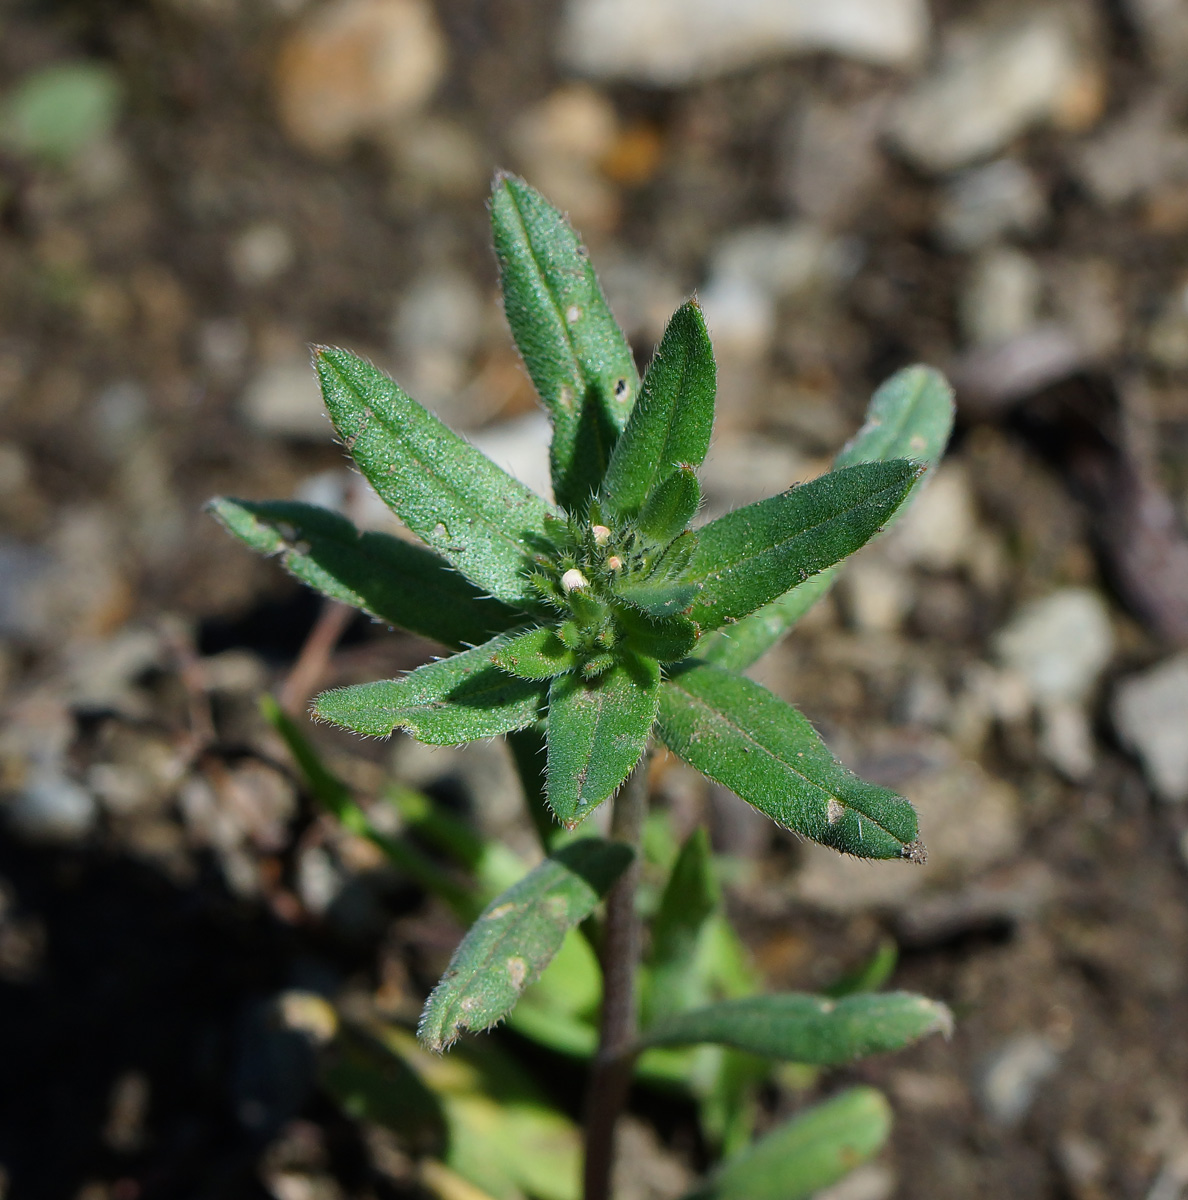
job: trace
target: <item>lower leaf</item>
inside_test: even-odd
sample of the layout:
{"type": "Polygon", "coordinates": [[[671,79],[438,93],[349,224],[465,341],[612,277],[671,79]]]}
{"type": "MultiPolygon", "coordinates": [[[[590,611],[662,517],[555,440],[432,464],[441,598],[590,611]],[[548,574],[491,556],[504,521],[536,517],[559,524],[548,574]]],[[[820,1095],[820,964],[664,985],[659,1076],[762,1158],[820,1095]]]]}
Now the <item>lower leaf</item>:
{"type": "Polygon", "coordinates": [[[953,1019],[946,1005],[911,993],[861,993],[838,999],[798,993],[753,996],[671,1014],[641,1036],[643,1046],[669,1046],[710,1042],[765,1056],[818,1065],[838,1065],[878,1053],[898,1049],[934,1032],[950,1033],[953,1019]]]}
{"type": "Polygon", "coordinates": [[[628,846],[588,837],[559,849],[515,885],[493,900],[467,933],[451,959],[449,967],[427,1001],[417,1033],[422,1043],[435,1051],[444,1050],[464,1030],[483,1030],[496,1023],[513,1008],[525,988],[535,981],[560,948],[567,932],[591,913],[597,903],[630,862],[633,854],[628,846]]]}
{"type": "Polygon", "coordinates": [[[812,1108],[771,1132],[742,1153],[726,1161],[706,1182],[684,1200],[802,1200],[844,1177],[849,1171],[872,1156],[885,1142],[891,1127],[891,1109],[883,1094],[871,1087],[857,1087],[812,1108]]]}

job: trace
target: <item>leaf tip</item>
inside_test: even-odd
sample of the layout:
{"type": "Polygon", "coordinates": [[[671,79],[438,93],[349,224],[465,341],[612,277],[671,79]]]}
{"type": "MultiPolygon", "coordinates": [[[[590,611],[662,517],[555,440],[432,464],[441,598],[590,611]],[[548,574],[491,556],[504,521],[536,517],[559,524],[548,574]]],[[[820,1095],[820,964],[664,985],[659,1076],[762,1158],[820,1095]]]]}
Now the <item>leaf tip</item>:
{"type": "Polygon", "coordinates": [[[901,854],[904,859],[915,864],[922,865],[927,862],[927,848],[921,840],[917,839],[904,846],[901,854]]]}

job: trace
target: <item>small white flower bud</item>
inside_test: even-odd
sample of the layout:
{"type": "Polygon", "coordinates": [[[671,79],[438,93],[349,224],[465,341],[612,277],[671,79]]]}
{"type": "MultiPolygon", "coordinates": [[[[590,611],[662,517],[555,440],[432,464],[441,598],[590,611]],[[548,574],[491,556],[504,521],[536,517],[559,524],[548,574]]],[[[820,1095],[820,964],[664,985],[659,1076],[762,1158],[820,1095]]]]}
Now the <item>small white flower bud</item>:
{"type": "Polygon", "coordinates": [[[575,590],[583,589],[589,586],[589,582],[582,572],[576,568],[571,568],[564,573],[561,580],[561,585],[563,589],[567,594],[575,590]]]}
{"type": "Polygon", "coordinates": [[[611,535],[611,530],[604,525],[596,524],[591,527],[591,529],[594,539],[596,545],[601,546],[605,545],[608,541],[611,535]]]}
{"type": "Polygon", "coordinates": [[[607,568],[613,571],[618,571],[622,569],[623,563],[621,558],[617,555],[612,555],[607,558],[606,563],[607,568]]]}

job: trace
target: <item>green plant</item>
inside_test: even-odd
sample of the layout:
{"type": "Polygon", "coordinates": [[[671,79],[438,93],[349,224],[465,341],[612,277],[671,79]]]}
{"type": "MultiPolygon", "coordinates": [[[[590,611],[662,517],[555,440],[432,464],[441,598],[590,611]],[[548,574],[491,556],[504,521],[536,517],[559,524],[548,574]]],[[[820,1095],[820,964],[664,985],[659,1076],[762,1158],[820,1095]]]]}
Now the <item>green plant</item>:
{"type": "MultiPolygon", "coordinates": [[[[902,508],[943,449],[952,423],[951,391],[936,372],[918,365],[899,372],[874,394],[866,423],[826,475],[692,529],[701,498],[696,471],[710,446],[716,370],[705,323],[695,300],[677,309],[642,380],[577,237],[558,212],[518,178],[498,177],[490,206],[507,318],[554,429],[550,456],[556,504],[530,492],[408,397],[383,373],[344,350],[317,348],[314,362],[336,431],[370,484],[426,546],[356,530],[339,515],[296,503],[213,500],[212,510],[229,530],[323,593],[456,651],[401,678],[333,690],[315,699],[313,716],[364,734],[385,737],[400,728],[434,745],[508,735],[546,857],[496,896],[480,880],[484,850],[456,830],[434,836],[476,882],[461,894],[410,846],[388,840],[391,857],[474,921],[422,1013],[417,1035],[433,1051],[503,1020],[554,1049],[590,1060],[584,1179],[585,1200],[608,1197],[615,1128],[632,1078],[685,1089],[698,1098],[708,1138],[730,1154],[698,1197],[802,1196],[837,1177],[882,1143],[889,1122],[886,1101],[868,1088],[843,1094],[748,1147],[756,1084],[772,1059],[824,1067],[904,1045],[949,1023],[944,1006],[915,995],[874,991],[890,969],[886,954],[831,996],[762,995],[722,911],[716,868],[703,830],[678,849],[659,814],[647,814],[647,773],[651,738],[794,833],[862,858],[924,860],[914,810],[905,797],[859,779],[834,759],[800,712],[742,674],[827,590],[838,564],[881,530],[902,508]],[[609,838],[584,835],[580,825],[613,796],[609,838]],[[641,962],[641,877],[650,888],[650,947],[641,962]]],[[[357,832],[384,841],[289,721],[272,711],[316,794],[357,832]]],[[[566,1195],[514,1180],[501,1194],[566,1195]]]]}

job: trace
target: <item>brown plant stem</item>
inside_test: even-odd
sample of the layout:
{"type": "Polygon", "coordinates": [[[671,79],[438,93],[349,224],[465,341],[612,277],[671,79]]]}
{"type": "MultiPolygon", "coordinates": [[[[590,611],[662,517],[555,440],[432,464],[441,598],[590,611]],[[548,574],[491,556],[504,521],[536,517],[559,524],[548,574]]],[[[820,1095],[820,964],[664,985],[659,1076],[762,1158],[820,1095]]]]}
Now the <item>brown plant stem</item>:
{"type": "Polygon", "coordinates": [[[636,1029],[635,979],[640,951],[640,922],[634,906],[640,873],[640,843],[647,802],[650,750],[646,752],[616,797],[611,824],[611,838],[629,844],[636,853],[632,863],[608,892],[601,954],[603,989],[599,1047],[593,1062],[587,1097],[583,1200],[610,1200],[617,1121],[627,1101],[633,1066],[636,1029]]]}
{"type": "Polygon", "coordinates": [[[295,663],[280,689],[278,701],[283,711],[291,717],[300,716],[325,675],[335,648],[355,614],[355,610],[337,601],[326,600],[315,623],[306,639],[295,663]]]}

